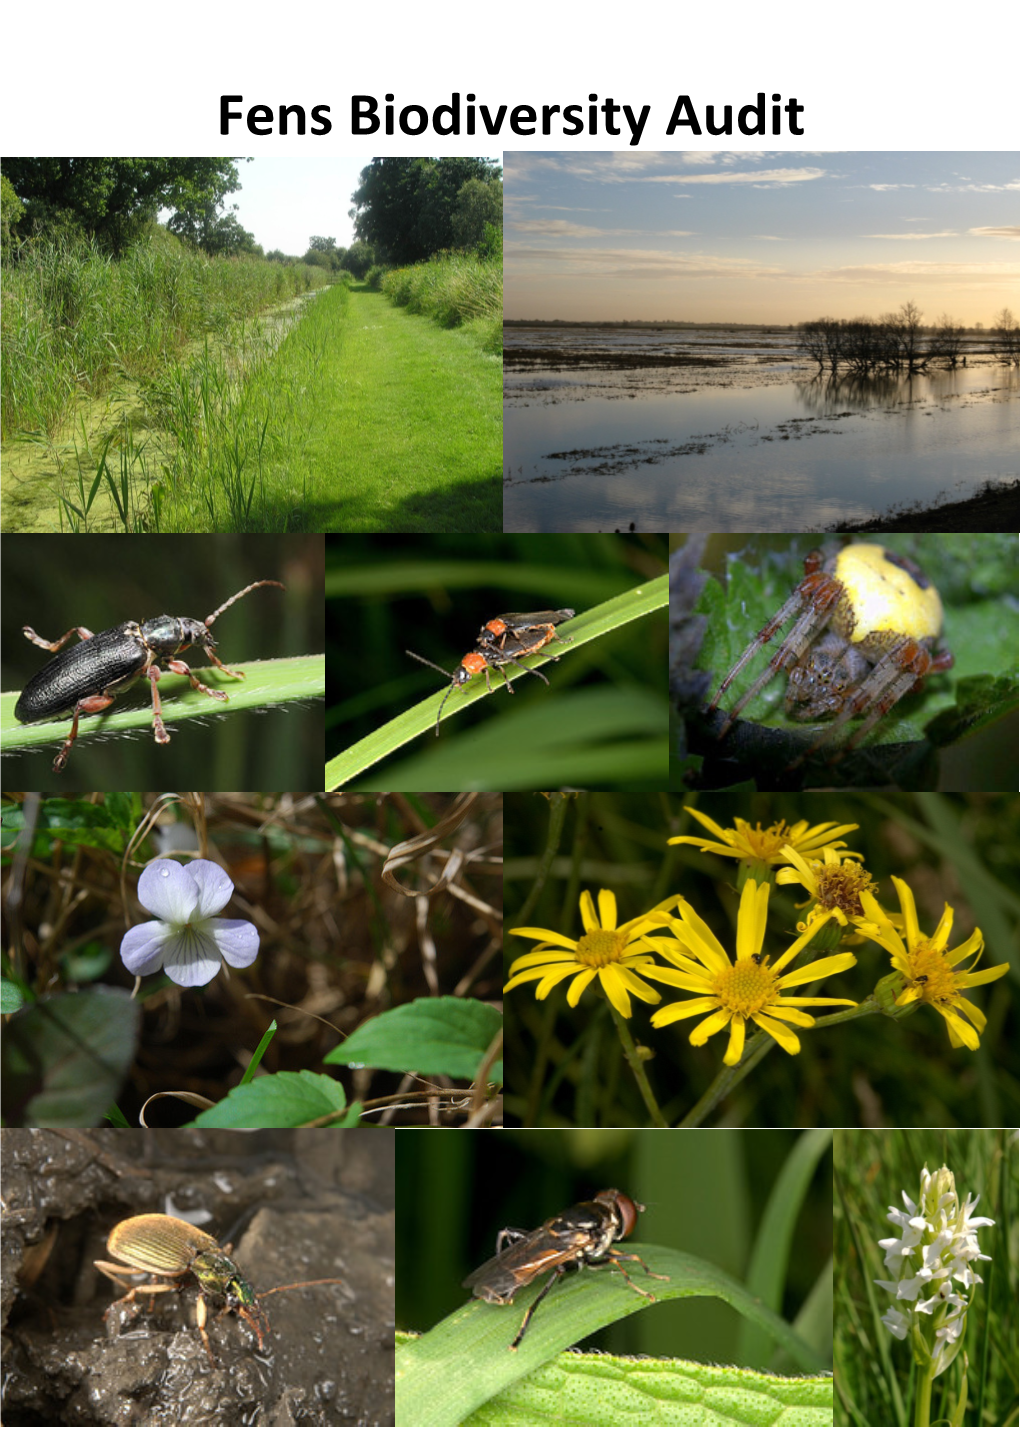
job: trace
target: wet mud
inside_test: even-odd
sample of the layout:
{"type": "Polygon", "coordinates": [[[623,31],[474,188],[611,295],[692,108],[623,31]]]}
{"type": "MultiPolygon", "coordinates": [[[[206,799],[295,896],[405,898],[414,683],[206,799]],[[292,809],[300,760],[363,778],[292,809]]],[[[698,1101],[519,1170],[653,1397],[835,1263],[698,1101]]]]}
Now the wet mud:
{"type": "Polygon", "coordinates": [[[219,1131],[35,1129],[2,1133],[5,1197],[2,1285],[6,1424],[53,1427],[308,1426],[392,1426],[393,1420],[394,1185],[392,1132],[332,1130],[306,1133],[268,1130],[250,1134],[219,1131]],[[106,1237],[115,1223],[138,1213],[166,1211],[168,1200],[221,1242],[234,1242],[234,1261],[259,1293],[290,1282],[336,1277],[340,1284],[274,1294],[263,1302],[271,1331],[261,1351],[253,1333],[235,1313],[219,1316],[211,1305],[207,1327],[215,1365],[211,1365],[195,1322],[196,1287],[126,1305],[93,1263],[106,1257],[106,1237]]]}

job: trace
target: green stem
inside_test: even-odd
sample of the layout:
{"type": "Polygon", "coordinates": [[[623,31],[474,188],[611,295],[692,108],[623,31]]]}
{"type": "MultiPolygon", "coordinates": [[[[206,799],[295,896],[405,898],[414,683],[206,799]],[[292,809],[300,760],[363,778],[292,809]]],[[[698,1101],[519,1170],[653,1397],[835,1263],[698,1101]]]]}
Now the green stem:
{"type": "Polygon", "coordinates": [[[659,1108],[651,1089],[642,1060],[634,1043],[624,1017],[611,1005],[610,1009],[622,1047],[654,1125],[665,1128],[669,1126],[659,1108]]]}
{"type": "Polygon", "coordinates": [[[915,1404],[914,1427],[929,1427],[930,1416],[932,1387],[935,1367],[934,1363],[919,1372],[915,1404]]]}
{"type": "Polygon", "coordinates": [[[561,792],[554,792],[549,797],[550,814],[546,845],[538,863],[535,879],[531,890],[515,919],[514,925],[519,927],[525,924],[531,915],[540,897],[559,849],[559,845],[566,816],[569,798],[561,792]]]}

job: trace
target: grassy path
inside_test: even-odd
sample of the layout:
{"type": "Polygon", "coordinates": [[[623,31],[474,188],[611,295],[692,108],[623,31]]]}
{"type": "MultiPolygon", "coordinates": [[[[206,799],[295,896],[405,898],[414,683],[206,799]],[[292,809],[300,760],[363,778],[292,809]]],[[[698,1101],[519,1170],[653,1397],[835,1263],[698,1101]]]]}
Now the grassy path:
{"type": "Polygon", "coordinates": [[[287,397],[289,442],[282,457],[269,465],[266,487],[270,502],[298,505],[308,531],[502,531],[502,369],[499,356],[484,354],[470,329],[445,330],[390,303],[383,295],[355,288],[346,293],[336,286],[317,300],[279,349],[272,367],[272,383],[280,398],[287,397]]]}

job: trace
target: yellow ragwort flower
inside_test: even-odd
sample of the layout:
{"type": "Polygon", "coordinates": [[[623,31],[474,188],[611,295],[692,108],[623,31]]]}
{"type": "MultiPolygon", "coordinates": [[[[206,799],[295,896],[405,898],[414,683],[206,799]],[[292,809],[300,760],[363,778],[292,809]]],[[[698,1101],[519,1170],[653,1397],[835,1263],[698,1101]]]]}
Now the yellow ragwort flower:
{"type": "Polygon", "coordinates": [[[741,861],[764,861],[772,865],[779,865],[783,859],[783,848],[790,847],[807,860],[820,857],[826,847],[851,857],[861,857],[859,853],[845,852],[845,844],[837,839],[858,828],[856,824],[837,825],[831,822],[812,826],[802,820],[790,827],[782,820],[763,830],[759,823],[752,827],[745,819],[735,818],[733,828],[722,828],[708,816],[690,807],[685,807],[686,811],[720,840],[713,841],[686,836],[670,838],[669,845],[691,844],[706,852],[712,852],[741,861]]]}
{"type": "Polygon", "coordinates": [[[977,1050],[986,1022],[985,1014],[961,995],[963,990],[992,982],[1010,971],[1008,963],[981,970],[955,970],[960,962],[975,954],[975,966],[984,950],[982,931],[976,928],[968,940],[950,951],[946,950],[954,918],[953,910],[947,903],[935,932],[930,937],[919,930],[915,899],[909,886],[899,878],[892,877],[902,908],[902,926],[898,929],[894,920],[872,895],[861,894],[866,918],[857,928],[890,953],[893,967],[907,978],[907,984],[897,998],[897,1006],[919,1001],[932,1005],[946,1022],[952,1046],[977,1050]]]}
{"type": "Polygon", "coordinates": [[[849,951],[816,960],[784,976],[783,971],[828,920],[824,916],[809,926],[770,967],[768,957],[762,955],[770,887],[750,879],[744,884],[738,912],[735,960],[731,961],[725,948],[691,906],[681,898],[676,902],[682,919],[670,924],[680,944],[669,967],[651,966],[644,973],[658,981],[703,995],[698,999],[668,1004],[651,1016],[655,1028],[704,1013],[710,1014],[690,1034],[691,1045],[698,1046],[729,1025],[731,1038],[723,1061],[734,1066],[742,1057],[748,1020],[754,1021],[791,1055],[800,1052],[800,1041],[792,1027],[812,1027],[815,1020],[800,1008],[857,1004],[849,999],[782,997],[783,990],[849,969],[856,961],[849,951]]]}
{"type": "Polygon", "coordinates": [[[503,989],[505,993],[524,983],[537,980],[536,998],[542,1001],[561,980],[573,976],[567,995],[568,1004],[575,1007],[588,985],[598,978],[611,1005],[626,1018],[631,1016],[630,993],[651,1004],[661,1001],[661,996],[635,973],[648,973],[651,952],[667,955],[664,949],[677,946],[671,939],[650,938],[646,934],[672,921],[663,909],[676,899],[629,922],[617,926],[617,904],[614,892],[603,888],[598,895],[598,916],[588,890],[579,899],[585,935],[577,941],[548,929],[527,927],[511,929],[509,934],[534,939],[541,944],[510,966],[511,979],[503,989]]]}
{"type": "Polygon", "coordinates": [[[864,919],[861,897],[864,892],[873,893],[876,889],[870,873],[849,855],[841,855],[831,846],[824,847],[822,858],[806,859],[790,846],[784,846],[781,853],[791,865],[781,868],[775,876],[778,885],[797,883],[807,888],[810,898],[799,907],[814,905],[805,920],[798,922],[797,927],[800,932],[821,916],[834,917],[844,928],[864,919]]]}

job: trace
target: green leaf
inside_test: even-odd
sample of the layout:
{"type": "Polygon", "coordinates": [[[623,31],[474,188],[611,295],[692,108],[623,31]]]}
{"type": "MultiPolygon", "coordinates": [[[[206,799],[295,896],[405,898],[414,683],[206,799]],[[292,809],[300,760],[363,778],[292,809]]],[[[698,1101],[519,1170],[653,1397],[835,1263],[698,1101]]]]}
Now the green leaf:
{"type": "MultiPolygon", "coordinates": [[[[48,855],[52,839],[67,844],[111,851],[123,855],[126,831],[133,830],[133,824],[118,801],[112,807],[107,803],[94,803],[74,795],[58,795],[40,798],[37,809],[33,834],[33,848],[36,855],[48,855]]],[[[2,808],[3,843],[10,846],[26,825],[22,805],[5,803],[2,808]]]]}
{"type": "Polygon", "coordinates": [[[500,1393],[464,1420],[463,1427],[737,1427],[832,1427],[832,1377],[781,1377],[736,1367],[714,1367],[676,1359],[636,1358],[566,1352],[500,1393]]]}
{"type": "MultiPolygon", "coordinates": [[[[784,1320],[760,1303],[747,1290],[710,1263],[672,1249],[642,1245],[638,1254],[653,1272],[668,1275],[666,1280],[647,1279],[647,1289],[654,1290],[655,1304],[637,1293],[618,1275],[579,1272],[561,1279],[544,1301],[518,1351],[509,1351],[525,1308],[534,1301],[543,1283],[537,1282],[522,1292],[511,1307],[495,1307],[476,1299],[446,1318],[428,1333],[402,1346],[397,1355],[397,1426],[456,1426],[490,1399],[597,1330],[641,1308],[687,1297],[706,1296],[718,1297],[758,1324],[805,1372],[821,1372],[825,1364],[784,1320]],[[471,1358],[471,1368],[463,1368],[464,1356],[471,1358]]],[[[643,1272],[636,1265],[630,1270],[645,1288],[643,1272]]]]}
{"type": "MultiPolygon", "coordinates": [[[[477,1000],[445,997],[417,999],[409,1004],[388,1011],[362,1025],[349,1039],[332,1050],[324,1059],[326,1063],[377,1067],[400,1072],[412,1071],[428,1075],[441,1074],[459,1078],[474,1078],[503,1021],[498,1010],[477,1000]]],[[[493,1065],[490,1074],[493,1081],[501,1081],[501,1065],[493,1065]]]]}
{"type": "Polygon", "coordinates": [[[120,989],[95,987],[86,992],[56,996],[36,1003],[13,1017],[5,1028],[2,1058],[3,1108],[6,1125],[21,1126],[34,1125],[82,1127],[97,1125],[114,1102],[133,1058],[141,1011],[130,994],[120,989]]]}
{"type": "MultiPolygon", "coordinates": [[[[303,1070],[299,1073],[285,1072],[257,1077],[252,1082],[234,1087],[223,1100],[204,1112],[189,1126],[198,1128],[285,1127],[302,1126],[347,1107],[345,1092],[341,1084],[328,1076],[303,1070]]],[[[357,1118],[349,1113],[345,1118],[336,1120],[330,1126],[354,1126],[357,1118]]]]}
{"type": "Polygon", "coordinates": [[[16,981],[4,978],[0,982],[0,1013],[6,1015],[16,1012],[23,1006],[33,1000],[31,992],[16,981]]]}
{"type": "MultiPolygon", "coordinates": [[[[325,783],[327,790],[339,788],[410,741],[434,728],[439,705],[445,691],[445,686],[428,700],[418,703],[327,763],[325,783]]],[[[571,640],[558,646],[553,654],[564,656],[615,630],[668,605],[668,576],[664,574],[573,618],[570,623],[571,640]]],[[[455,690],[446,703],[444,715],[450,715],[488,696],[488,686],[479,677],[476,682],[455,690]]],[[[666,740],[667,713],[664,705],[656,722],[662,737],[660,774],[664,783],[668,768],[666,740]]],[[[596,711],[590,691],[578,701],[585,712],[596,711]]],[[[502,780],[497,784],[504,789],[529,784],[502,780]]],[[[505,677],[490,677],[494,690],[505,685],[505,677]]],[[[494,753],[489,746],[487,775],[490,771],[494,753]]],[[[570,737],[561,735],[564,745],[569,747],[570,737]]],[[[431,775],[435,759],[430,757],[428,763],[431,775]]],[[[532,666],[543,664],[540,657],[532,666]]],[[[572,751],[577,754],[576,742],[572,751]]]]}

